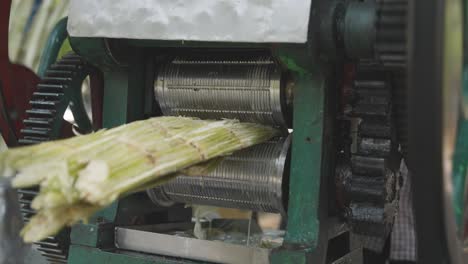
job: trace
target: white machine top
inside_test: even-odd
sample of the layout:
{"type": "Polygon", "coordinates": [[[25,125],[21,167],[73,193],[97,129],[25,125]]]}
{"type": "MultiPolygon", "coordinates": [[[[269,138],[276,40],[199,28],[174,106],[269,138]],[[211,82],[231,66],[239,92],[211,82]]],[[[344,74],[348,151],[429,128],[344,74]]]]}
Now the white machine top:
{"type": "Polygon", "coordinates": [[[306,43],[311,3],[312,0],[71,0],[68,23],[68,31],[71,36],[80,37],[99,37],[137,39],[170,40],[211,41],[226,42],[257,42],[306,43]]]}

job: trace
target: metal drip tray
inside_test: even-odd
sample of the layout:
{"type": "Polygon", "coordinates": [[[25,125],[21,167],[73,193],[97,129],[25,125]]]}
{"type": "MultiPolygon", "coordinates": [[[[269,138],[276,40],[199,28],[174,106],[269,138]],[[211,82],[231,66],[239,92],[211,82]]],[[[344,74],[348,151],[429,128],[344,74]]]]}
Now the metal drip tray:
{"type": "MultiPolygon", "coordinates": [[[[253,264],[270,263],[269,258],[274,243],[268,244],[268,248],[235,244],[235,241],[225,242],[210,240],[203,240],[191,237],[189,230],[193,230],[193,223],[184,223],[172,224],[164,224],[148,226],[128,227],[115,227],[115,246],[119,249],[128,250],[159,255],[169,256],[216,263],[226,263],[253,264]]],[[[226,222],[221,220],[214,220],[210,228],[224,230],[226,227],[226,223],[238,231],[246,231],[241,229],[248,228],[248,221],[239,220],[226,222]]],[[[257,226],[252,226],[251,231],[253,237],[261,232],[257,226]]],[[[280,235],[274,234],[281,240],[280,235]]]]}

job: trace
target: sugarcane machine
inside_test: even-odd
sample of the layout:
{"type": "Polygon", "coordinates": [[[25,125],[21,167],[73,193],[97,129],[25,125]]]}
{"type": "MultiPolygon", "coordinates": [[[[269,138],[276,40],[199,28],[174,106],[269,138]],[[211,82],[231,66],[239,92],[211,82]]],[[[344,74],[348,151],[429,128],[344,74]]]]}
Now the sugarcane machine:
{"type": "MultiPolygon", "coordinates": [[[[466,2],[458,0],[389,0],[367,1],[326,0],[302,1],[136,1],[75,1],[71,2],[69,17],[58,24],[51,37],[61,41],[50,41],[41,64],[41,80],[32,96],[23,127],[18,135],[20,144],[33,144],[77,134],[83,134],[158,115],[191,116],[206,119],[230,118],[274,126],[283,132],[283,136],[226,157],[214,170],[200,177],[180,176],[165,185],[125,197],[97,214],[87,223],[80,223],[38,243],[38,249],[52,263],[363,263],[363,251],[381,252],[391,232],[398,205],[401,160],[405,160],[412,175],[420,263],[466,263],[463,248],[467,246],[466,186],[468,139],[468,95],[465,70],[466,2]],[[279,246],[263,247],[187,237],[176,233],[193,227],[191,211],[184,204],[206,205],[280,214],[284,233],[279,246]],[[74,52],[55,60],[62,42],[67,36],[74,52]],[[84,103],[81,88],[86,79],[90,85],[90,103],[84,103]],[[73,125],[64,121],[63,116],[68,108],[73,114],[73,125]]],[[[19,190],[25,221],[35,213],[29,205],[38,190],[19,190]]],[[[211,225],[225,226],[227,222],[215,221],[211,225]]]]}

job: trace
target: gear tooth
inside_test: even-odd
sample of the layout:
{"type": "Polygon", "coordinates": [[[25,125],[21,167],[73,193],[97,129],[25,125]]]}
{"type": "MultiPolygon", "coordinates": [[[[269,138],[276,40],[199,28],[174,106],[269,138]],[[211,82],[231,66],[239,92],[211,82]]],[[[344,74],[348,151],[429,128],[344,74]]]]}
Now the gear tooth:
{"type": "Polygon", "coordinates": [[[387,199],[386,188],[384,187],[385,183],[385,177],[370,177],[357,175],[353,175],[349,181],[346,187],[346,191],[351,199],[355,202],[370,202],[379,204],[383,204],[387,199]]]}
{"type": "Polygon", "coordinates": [[[70,82],[72,79],[67,76],[54,76],[50,74],[51,75],[48,75],[42,79],[42,82],[52,84],[61,84],[70,82]]]}
{"type": "Polygon", "coordinates": [[[40,241],[35,244],[51,247],[57,247],[58,245],[58,243],[56,242],[45,240],[41,241],[40,241]]]}
{"type": "Polygon", "coordinates": [[[368,203],[368,202],[379,205],[382,207],[387,203],[391,203],[395,198],[397,189],[395,184],[397,180],[394,172],[387,170],[384,176],[370,177],[363,175],[358,175],[352,174],[352,176],[346,181],[345,188],[350,200],[354,202],[368,203]]]}
{"type": "Polygon", "coordinates": [[[83,62],[82,62],[81,58],[77,57],[65,57],[61,59],[61,64],[66,65],[70,65],[75,66],[77,67],[82,66],[83,62]]]}
{"type": "Polygon", "coordinates": [[[21,129],[21,132],[24,137],[31,136],[47,136],[50,134],[51,130],[50,128],[34,127],[36,128],[27,128],[21,129]]]}
{"type": "Polygon", "coordinates": [[[50,128],[54,119],[50,118],[37,118],[31,117],[29,118],[24,120],[23,123],[26,127],[34,126],[41,127],[50,128]]]}
{"type": "Polygon", "coordinates": [[[66,259],[66,256],[64,259],[63,253],[58,253],[60,254],[54,253],[40,253],[45,257],[49,260],[49,261],[53,263],[58,263],[55,261],[61,261],[66,259]]]}
{"type": "Polygon", "coordinates": [[[63,93],[59,93],[43,92],[35,92],[32,96],[33,99],[37,99],[50,100],[50,99],[57,100],[61,98],[62,95],[63,97],[63,93]]]}
{"type": "Polygon", "coordinates": [[[41,100],[31,100],[30,102],[31,106],[38,108],[42,108],[55,109],[57,105],[60,102],[57,100],[53,101],[41,100]]]}
{"type": "Polygon", "coordinates": [[[381,157],[363,156],[354,154],[351,158],[351,165],[353,173],[362,175],[366,175],[370,177],[379,177],[385,175],[386,167],[387,162],[385,158],[381,157]]]}
{"type": "Polygon", "coordinates": [[[54,70],[50,69],[46,71],[45,76],[46,77],[50,77],[69,78],[71,74],[71,72],[66,70],[54,70]]]}
{"type": "Polygon", "coordinates": [[[78,70],[79,66],[68,64],[60,64],[54,63],[56,64],[52,64],[50,67],[51,70],[55,70],[59,71],[66,72],[66,74],[70,76],[74,74],[72,73],[77,70],[78,70]]]}
{"type": "Polygon", "coordinates": [[[378,237],[383,237],[387,236],[391,229],[392,224],[393,220],[393,215],[388,215],[386,212],[386,208],[381,206],[377,206],[370,203],[351,203],[349,209],[349,213],[348,218],[350,219],[351,225],[354,231],[359,234],[364,235],[378,237]]]}
{"type": "Polygon", "coordinates": [[[51,118],[55,117],[56,111],[53,109],[34,109],[34,108],[26,111],[27,115],[31,117],[42,117],[51,118]]]}
{"type": "Polygon", "coordinates": [[[391,109],[390,106],[390,91],[388,83],[382,80],[364,79],[357,79],[353,84],[354,94],[353,92],[354,100],[352,111],[353,116],[370,118],[385,119],[389,114],[391,109]]]}
{"type": "Polygon", "coordinates": [[[390,139],[373,138],[367,137],[363,137],[365,138],[359,138],[358,141],[357,152],[361,155],[371,156],[376,157],[385,157],[389,156],[391,151],[392,151],[392,143],[390,139]]]}
{"type": "Polygon", "coordinates": [[[26,136],[18,141],[21,143],[19,144],[24,145],[28,145],[37,144],[41,143],[45,141],[49,141],[51,139],[48,137],[42,137],[26,136]]]}
{"type": "Polygon", "coordinates": [[[21,139],[18,141],[20,145],[25,146],[37,144],[42,142],[40,141],[33,140],[27,139],[21,139]]]}
{"type": "Polygon", "coordinates": [[[37,85],[37,91],[40,92],[62,92],[67,88],[67,84],[57,84],[45,83],[41,83],[37,85]]]}
{"type": "Polygon", "coordinates": [[[391,126],[390,122],[387,121],[389,120],[373,120],[363,119],[359,125],[359,132],[361,137],[382,138],[386,139],[387,138],[391,138],[391,126]]]}

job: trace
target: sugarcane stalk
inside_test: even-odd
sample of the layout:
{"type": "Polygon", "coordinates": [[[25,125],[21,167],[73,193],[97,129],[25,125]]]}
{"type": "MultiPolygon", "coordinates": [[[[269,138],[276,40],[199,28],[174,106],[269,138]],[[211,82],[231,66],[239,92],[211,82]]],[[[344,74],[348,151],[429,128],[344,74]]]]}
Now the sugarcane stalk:
{"type": "Polygon", "coordinates": [[[181,117],[160,117],[132,123],[115,128],[69,139],[13,149],[0,155],[0,172],[12,178],[13,187],[22,188],[40,185],[40,191],[32,203],[32,207],[39,212],[21,233],[26,242],[36,241],[56,232],[62,227],[87,218],[97,210],[106,206],[124,195],[161,184],[174,177],[181,169],[194,174],[214,168],[218,161],[210,159],[231,154],[235,151],[266,141],[277,134],[277,130],[257,124],[243,123],[232,120],[210,121],[181,117]],[[64,212],[70,213],[65,219],[54,219],[64,212]],[[193,166],[202,162],[206,162],[201,165],[193,166]]]}

